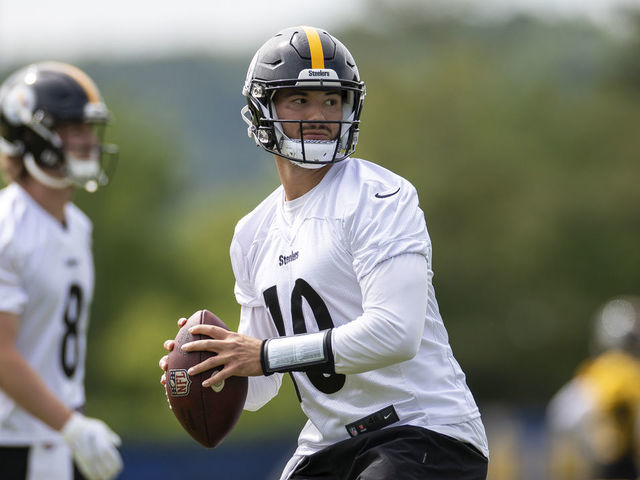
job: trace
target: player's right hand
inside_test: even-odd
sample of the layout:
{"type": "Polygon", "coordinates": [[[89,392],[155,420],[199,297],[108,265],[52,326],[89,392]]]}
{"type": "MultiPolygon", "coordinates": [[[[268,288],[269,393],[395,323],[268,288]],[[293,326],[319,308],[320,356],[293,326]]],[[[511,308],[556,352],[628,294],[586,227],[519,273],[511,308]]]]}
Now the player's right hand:
{"type": "Polygon", "coordinates": [[[115,433],[101,420],[89,418],[75,411],[61,430],[62,437],[71,449],[73,457],[80,471],[90,480],[109,480],[115,477],[122,470],[123,462],[117,448],[121,443],[120,437],[115,433]]]}

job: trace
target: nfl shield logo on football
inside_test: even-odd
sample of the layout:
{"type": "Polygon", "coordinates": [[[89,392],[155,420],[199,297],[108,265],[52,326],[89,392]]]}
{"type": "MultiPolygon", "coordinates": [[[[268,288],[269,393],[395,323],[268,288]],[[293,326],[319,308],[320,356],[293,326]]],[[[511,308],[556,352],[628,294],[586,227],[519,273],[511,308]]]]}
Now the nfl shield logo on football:
{"type": "Polygon", "coordinates": [[[191,380],[188,375],[186,369],[175,369],[169,371],[169,386],[170,392],[172,396],[184,396],[188,395],[190,390],[191,380]]]}

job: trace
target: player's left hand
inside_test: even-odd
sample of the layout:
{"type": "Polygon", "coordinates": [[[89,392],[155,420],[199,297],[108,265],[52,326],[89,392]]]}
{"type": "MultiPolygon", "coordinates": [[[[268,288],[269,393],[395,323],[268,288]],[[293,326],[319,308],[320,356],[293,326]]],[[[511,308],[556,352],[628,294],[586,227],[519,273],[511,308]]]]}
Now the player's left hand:
{"type": "MultiPolygon", "coordinates": [[[[164,355],[159,361],[159,367],[163,372],[161,376],[160,382],[164,387],[166,384],[166,373],[168,366],[168,355],[164,355]]],[[[175,340],[171,339],[166,339],[163,346],[167,351],[171,352],[175,346],[175,340]]],[[[178,328],[180,328],[187,322],[187,318],[181,318],[177,320],[178,328]]],[[[165,390],[165,396],[167,396],[167,401],[170,409],[172,408],[167,395],[166,388],[165,390]]]]}
{"type": "MultiPolygon", "coordinates": [[[[168,361],[168,355],[164,355],[159,361],[159,366],[163,372],[161,376],[160,384],[164,385],[166,384],[165,373],[167,371],[168,361]]],[[[175,340],[171,339],[167,339],[163,344],[163,346],[167,351],[171,352],[175,346],[175,340]]],[[[177,324],[179,329],[187,323],[187,318],[182,317],[177,320],[177,324]]]]}
{"type": "Polygon", "coordinates": [[[217,367],[224,367],[202,383],[203,387],[208,387],[232,376],[258,376],[263,374],[260,358],[262,340],[237,333],[216,326],[202,324],[190,328],[190,333],[204,335],[211,337],[210,339],[196,340],[182,345],[182,351],[186,352],[201,351],[209,351],[217,354],[190,368],[187,373],[192,376],[217,367]]]}
{"type": "Polygon", "coordinates": [[[62,437],[71,449],[73,457],[82,473],[90,480],[109,480],[117,476],[122,469],[123,463],[117,448],[121,443],[120,437],[115,433],[101,420],[86,417],[80,413],[74,412],[71,417],[65,424],[61,431],[62,437]]]}

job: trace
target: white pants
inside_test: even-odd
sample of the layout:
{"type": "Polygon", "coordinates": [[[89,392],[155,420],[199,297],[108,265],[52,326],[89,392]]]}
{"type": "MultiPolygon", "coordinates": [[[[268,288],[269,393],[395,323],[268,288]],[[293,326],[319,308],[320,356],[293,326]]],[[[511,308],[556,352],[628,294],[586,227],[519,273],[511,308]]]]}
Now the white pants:
{"type": "Polygon", "coordinates": [[[55,443],[35,444],[30,447],[28,459],[27,475],[26,480],[73,480],[73,468],[71,452],[68,446],[64,443],[59,443],[55,443]]]}

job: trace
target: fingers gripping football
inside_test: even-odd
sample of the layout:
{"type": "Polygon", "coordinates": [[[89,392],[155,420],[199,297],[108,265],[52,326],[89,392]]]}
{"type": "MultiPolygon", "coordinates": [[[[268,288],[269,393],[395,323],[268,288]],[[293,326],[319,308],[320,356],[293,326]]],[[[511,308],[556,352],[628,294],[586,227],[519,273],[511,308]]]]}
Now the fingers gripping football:
{"type": "MultiPolygon", "coordinates": [[[[164,355],[159,361],[159,366],[163,373],[161,376],[160,383],[165,386],[166,383],[165,372],[167,371],[168,361],[168,355],[164,355]]],[[[175,348],[175,339],[168,339],[163,343],[163,347],[170,352],[175,348]]],[[[177,320],[178,328],[182,328],[188,319],[183,317],[177,320]]]]}
{"type": "MultiPolygon", "coordinates": [[[[168,355],[164,355],[159,361],[159,367],[163,372],[160,379],[161,384],[166,387],[166,373],[168,366],[168,355]]],[[[175,347],[175,340],[171,339],[166,339],[163,346],[167,351],[171,352],[175,347]]],[[[177,320],[178,328],[181,328],[187,322],[187,318],[183,317],[177,320]]],[[[171,403],[168,397],[167,393],[165,388],[165,395],[170,409],[172,409],[171,403]]]]}
{"type": "Polygon", "coordinates": [[[248,384],[246,376],[225,374],[225,380],[211,383],[211,387],[202,385],[221,369],[226,371],[227,367],[223,359],[207,364],[207,360],[217,355],[216,351],[208,349],[187,351],[181,347],[189,343],[204,342],[205,348],[213,348],[222,351],[234,350],[227,342],[235,336],[223,334],[229,329],[221,320],[208,310],[201,310],[194,313],[181,327],[174,341],[165,342],[165,349],[169,351],[168,355],[160,359],[159,364],[164,373],[162,379],[172,411],[185,430],[196,440],[208,448],[213,448],[219,444],[233,428],[241,413],[246,399],[248,384]],[[217,327],[208,331],[219,337],[214,339],[210,336],[191,332],[191,328],[197,325],[217,327]],[[200,373],[187,373],[197,366],[200,373]],[[220,365],[209,370],[206,365],[220,365]],[[222,344],[210,344],[205,342],[222,342],[222,344]]]}
{"type": "Polygon", "coordinates": [[[223,381],[232,376],[253,376],[262,375],[262,368],[260,362],[260,355],[261,341],[257,339],[243,335],[216,326],[200,324],[189,329],[190,333],[209,336],[211,339],[198,340],[184,344],[181,348],[183,352],[204,351],[216,352],[216,355],[208,358],[199,364],[190,368],[188,374],[193,375],[212,369],[221,368],[212,376],[203,382],[202,386],[207,387],[223,381]]]}

